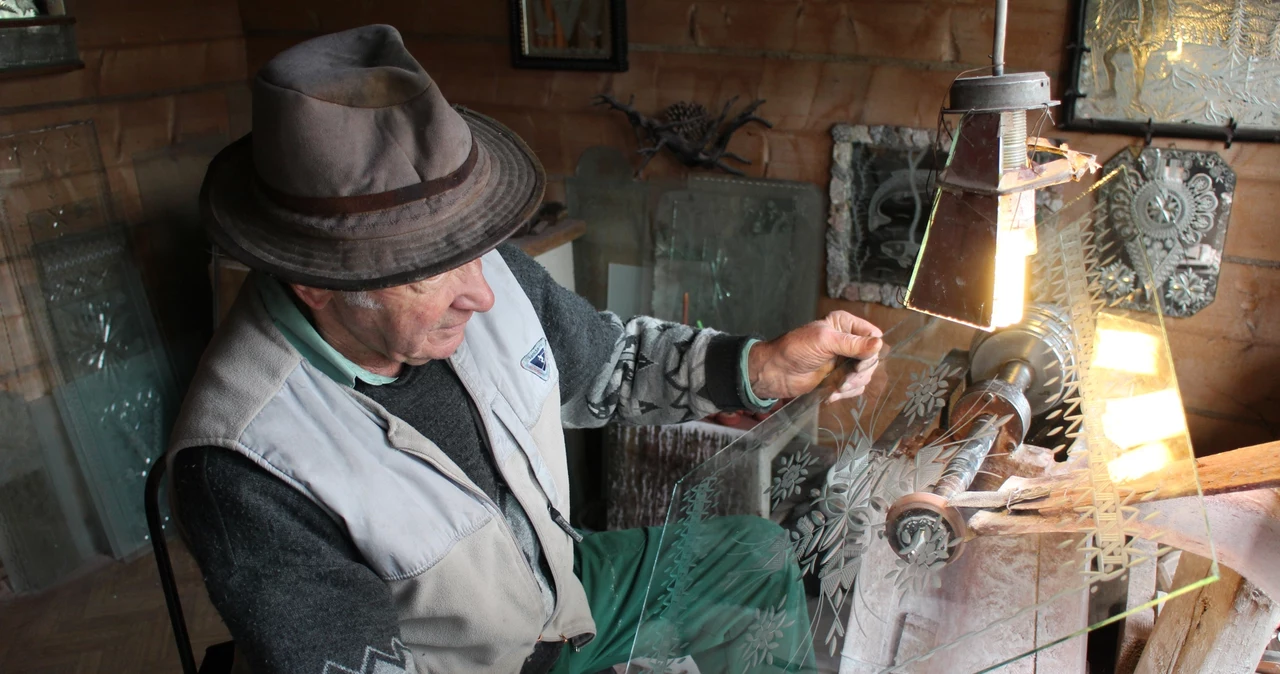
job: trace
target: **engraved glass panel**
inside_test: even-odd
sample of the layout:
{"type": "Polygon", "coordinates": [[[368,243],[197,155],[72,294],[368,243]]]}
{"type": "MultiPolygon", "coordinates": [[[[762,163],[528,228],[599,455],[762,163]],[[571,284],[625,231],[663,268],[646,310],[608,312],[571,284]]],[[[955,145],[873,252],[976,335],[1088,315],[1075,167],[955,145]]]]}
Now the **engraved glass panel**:
{"type": "Polygon", "coordinates": [[[27,330],[21,337],[10,336],[11,345],[22,344],[27,352],[13,364],[18,373],[29,367],[42,378],[24,385],[28,400],[52,392],[96,515],[113,555],[125,557],[147,542],[142,495],[146,472],[162,450],[176,406],[176,393],[168,360],[133,258],[128,231],[116,221],[92,123],[78,123],[0,137],[0,170],[5,171],[5,246],[11,252],[9,272],[18,278],[27,330]]]}
{"type": "Polygon", "coordinates": [[[1084,96],[1075,100],[1075,115],[1081,118],[1163,123],[1190,123],[1223,127],[1233,122],[1241,128],[1280,129],[1280,12],[1270,0],[1184,0],[1150,3],[1121,0],[1089,0],[1084,3],[1084,44],[1090,49],[1081,56],[1078,85],[1084,96]]]}
{"type": "Polygon", "coordinates": [[[689,322],[739,334],[756,333],[769,339],[811,320],[815,312],[825,219],[822,212],[822,196],[818,187],[805,183],[694,176],[688,180],[688,189],[668,192],[661,199],[654,225],[654,270],[652,315],[668,320],[682,321],[687,293],[689,322]]]}
{"type": "MultiPolygon", "coordinates": [[[[853,401],[826,402],[847,370],[838,370],[820,389],[792,401],[676,482],[632,655],[630,671],[674,671],[690,658],[700,671],[979,672],[1005,666],[1004,672],[1085,672],[1086,641],[1079,635],[1157,603],[1156,599],[1090,603],[1098,589],[1167,551],[1170,544],[1216,560],[1161,315],[1134,311],[1102,292],[1103,270],[1118,246],[1094,237],[1093,222],[1105,209],[1090,191],[1041,224],[1038,251],[1031,261],[1031,299],[1022,322],[993,334],[905,311],[895,325],[885,325],[885,348],[868,392],[853,401]]],[[[1165,599],[1217,580],[1215,561],[1204,576],[1180,579],[1165,599]]],[[[1098,182],[1102,187],[1120,176],[1113,172],[1098,182]]]]}

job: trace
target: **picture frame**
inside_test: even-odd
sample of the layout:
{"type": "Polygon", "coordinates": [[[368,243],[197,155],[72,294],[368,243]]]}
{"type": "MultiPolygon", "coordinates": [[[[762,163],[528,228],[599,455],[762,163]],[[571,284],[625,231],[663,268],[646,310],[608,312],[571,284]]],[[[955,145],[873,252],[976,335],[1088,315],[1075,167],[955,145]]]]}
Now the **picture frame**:
{"type": "Polygon", "coordinates": [[[50,75],[84,68],[77,47],[75,18],[67,13],[64,0],[0,0],[0,80],[50,75]]]}
{"type": "Polygon", "coordinates": [[[1235,141],[1280,142],[1280,41],[1280,17],[1267,0],[1238,0],[1230,4],[1205,0],[1173,0],[1159,4],[1158,11],[1141,11],[1140,3],[1111,0],[1075,0],[1072,38],[1068,45],[1069,65],[1064,93],[1061,129],[1138,136],[1149,142],[1152,137],[1179,137],[1221,141],[1228,147],[1235,141]]]}
{"type": "Polygon", "coordinates": [[[509,0],[510,42],[513,67],[527,69],[602,71],[625,72],[627,68],[626,0],[509,0]]]}

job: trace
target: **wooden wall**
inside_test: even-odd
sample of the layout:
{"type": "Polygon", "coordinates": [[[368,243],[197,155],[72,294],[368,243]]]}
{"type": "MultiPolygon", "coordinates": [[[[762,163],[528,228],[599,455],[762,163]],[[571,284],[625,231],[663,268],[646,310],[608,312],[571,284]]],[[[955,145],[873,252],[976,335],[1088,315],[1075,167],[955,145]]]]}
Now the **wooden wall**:
{"type": "MultiPolygon", "coordinates": [[[[329,0],[284,0],[268,3],[241,1],[251,71],[282,49],[310,35],[376,22],[394,24],[451,102],[467,105],[501,120],[530,142],[552,175],[551,198],[562,195],[561,178],[571,173],[582,150],[602,143],[634,148],[636,143],[621,116],[589,105],[595,93],[635,96],[638,109],[652,113],[673,102],[688,99],[714,107],[732,96],[766,98],[762,114],[775,122],[774,130],[744,129],[732,148],[751,159],[750,175],[827,184],[830,161],[830,126],[838,122],[933,127],[949,83],[959,71],[989,62],[993,2],[963,0],[837,1],[775,0],[631,0],[628,7],[631,70],[620,74],[526,71],[509,67],[506,0],[470,0],[460,3],[389,0],[359,4],[329,0]]],[[[1217,302],[1194,318],[1167,321],[1195,446],[1200,454],[1280,438],[1280,244],[1274,207],[1280,200],[1280,145],[1238,144],[1224,153],[1240,177],[1217,302]]],[[[1045,70],[1060,89],[1072,3],[1067,0],[1019,0],[1010,9],[1007,59],[1011,70],[1045,70]]],[[[1066,134],[1073,146],[1108,158],[1134,140],[1126,137],[1066,134]]],[[[825,299],[821,311],[842,307],[892,320],[883,308],[825,299]]],[[[1157,145],[1223,150],[1221,144],[1155,141],[1157,145]]],[[[670,161],[654,161],[652,176],[679,170],[670,161]]]]}

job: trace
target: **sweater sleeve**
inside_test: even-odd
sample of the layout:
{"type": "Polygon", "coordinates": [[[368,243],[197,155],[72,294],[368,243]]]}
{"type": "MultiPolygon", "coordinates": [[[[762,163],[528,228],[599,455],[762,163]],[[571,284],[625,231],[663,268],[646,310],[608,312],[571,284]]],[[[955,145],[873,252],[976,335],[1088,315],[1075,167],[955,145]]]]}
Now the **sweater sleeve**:
{"type": "Polygon", "coordinates": [[[560,372],[561,418],[566,427],[600,427],[612,421],[645,426],[697,420],[719,411],[767,409],[752,404],[740,366],[750,339],[641,316],[624,322],[612,312],[598,312],[583,298],[557,284],[543,267],[510,243],[498,249],[529,298],[541,322],[560,372]]]}
{"type": "Polygon", "coordinates": [[[398,624],[388,588],[360,559],[358,552],[335,523],[319,506],[245,457],[225,449],[205,447],[186,449],[177,455],[173,468],[175,505],[189,548],[201,568],[209,595],[251,671],[260,674],[320,674],[328,672],[417,672],[411,652],[400,642],[398,624]]]}

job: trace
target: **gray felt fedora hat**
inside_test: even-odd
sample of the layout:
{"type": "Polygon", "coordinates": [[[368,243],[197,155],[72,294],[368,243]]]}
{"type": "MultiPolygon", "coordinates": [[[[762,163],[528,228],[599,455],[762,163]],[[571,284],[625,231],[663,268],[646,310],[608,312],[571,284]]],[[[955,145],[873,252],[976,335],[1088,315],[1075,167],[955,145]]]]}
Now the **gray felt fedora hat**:
{"type": "Polygon", "coordinates": [[[492,119],[449,104],[391,26],[374,25],[315,38],[282,52],[263,67],[253,82],[253,132],[223,149],[210,164],[201,193],[202,213],[212,241],[249,266],[295,283],[340,290],[372,289],[408,283],[455,268],[493,249],[531,217],[543,197],[546,174],[534,154],[516,135],[492,119]]]}

